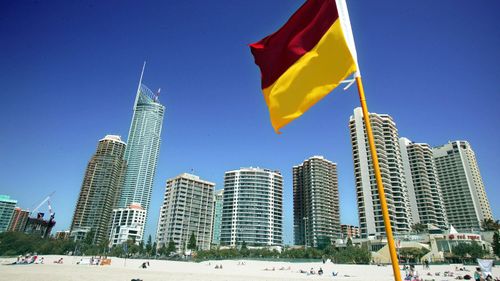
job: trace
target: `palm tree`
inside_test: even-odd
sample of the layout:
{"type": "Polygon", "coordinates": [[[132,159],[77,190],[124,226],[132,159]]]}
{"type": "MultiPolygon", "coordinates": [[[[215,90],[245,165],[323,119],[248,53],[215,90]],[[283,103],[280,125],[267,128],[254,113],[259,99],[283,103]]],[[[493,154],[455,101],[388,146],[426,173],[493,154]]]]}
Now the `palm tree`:
{"type": "Polygon", "coordinates": [[[482,229],[485,231],[496,231],[500,229],[500,224],[499,220],[494,221],[493,219],[489,218],[488,219],[484,219],[481,224],[482,229]]]}

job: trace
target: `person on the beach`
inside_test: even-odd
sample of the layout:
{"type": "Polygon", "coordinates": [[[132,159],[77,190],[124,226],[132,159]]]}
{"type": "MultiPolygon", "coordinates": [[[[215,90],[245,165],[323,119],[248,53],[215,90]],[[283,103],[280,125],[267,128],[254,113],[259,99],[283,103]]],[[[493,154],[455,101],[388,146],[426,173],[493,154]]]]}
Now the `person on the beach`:
{"type": "Polygon", "coordinates": [[[483,281],[484,279],[482,277],[481,268],[479,267],[477,267],[475,272],[474,273],[474,280],[477,281],[483,281]]]}
{"type": "Polygon", "coordinates": [[[318,271],[318,275],[322,275],[323,273],[323,271],[321,267],[320,268],[318,271]]]}

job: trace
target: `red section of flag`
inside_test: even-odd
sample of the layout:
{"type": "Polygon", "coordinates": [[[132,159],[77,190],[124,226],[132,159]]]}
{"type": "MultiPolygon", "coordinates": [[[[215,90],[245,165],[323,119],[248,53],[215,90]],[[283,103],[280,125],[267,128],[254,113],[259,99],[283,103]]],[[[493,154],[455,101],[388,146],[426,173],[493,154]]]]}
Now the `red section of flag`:
{"type": "Polygon", "coordinates": [[[291,66],[306,53],[316,46],[319,41],[330,27],[338,18],[338,11],[334,0],[309,0],[304,3],[278,31],[268,36],[257,42],[250,45],[256,64],[260,67],[262,78],[262,88],[265,89],[271,85],[291,66]]]}

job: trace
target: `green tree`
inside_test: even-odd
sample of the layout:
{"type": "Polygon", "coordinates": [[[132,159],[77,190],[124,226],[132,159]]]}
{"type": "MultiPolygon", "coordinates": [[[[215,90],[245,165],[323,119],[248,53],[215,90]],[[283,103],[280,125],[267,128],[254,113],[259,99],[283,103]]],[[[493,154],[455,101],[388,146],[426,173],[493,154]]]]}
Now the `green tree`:
{"type": "MultiPolygon", "coordinates": [[[[176,248],[175,243],[172,238],[169,241],[168,245],[166,249],[166,253],[169,255],[171,254],[169,253],[176,252],[176,248]]],[[[164,245],[163,247],[165,247],[164,245]]]]}
{"type": "Polygon", "coordinates": [[[81,246],[81,250],[83,254],[88,255],[95,255],[99,254],[100,250],[99,246],[94,243],[96,239],[96,233],[94,229],[90,229],[86,234],[82,242],[81,246]]]}
{"type": "Polygon", "coordinates": [[[452,249],[452,253],[457,257],[461,258],[462,260],[471,259],[475,260],[475,259],[483,257],[485,253],[482,248],[478,243],[474,241],[475,242],[469,243],[460,243],[454,247],[452,249]]]}
{"type": "Polygon", "coordinates": [[[371,252],[366,249],[352,246],[348,247],[344,248],[346,249],[341,249],[333,254],[331,257],[332,260],[337,263],[363,264],[368,264],[371,260],[371,252]]]}
{"type": "Polygon", "coordinates": [[[0,234],[0,256],[10,256],[23,255],[30,252],[36,252],[40,254],[66,254],[75,249],[75,242],[68,240],[58,240],[51,238],[42,238],[38,236],[26,234],[19,232],[4,232],[0,234]]]}
{"type": "Polygon", "coordinates": [[[500,257],[500,238],[499,231],[495,231],[494,235],[493,236],[493,243],[492,245],[494,254],[498,257],[500,257]]]}
{"type": "Polygon", "coordinates": [[[348,247],[351,246],[353,246],[353,243],[351,237],[348,237],[346,244],[348,247]]]}
{"type": "Polygon", "coordinates": [[[127,244],[128,252],[128,256],[136,256],[141,250],[140,246],[135,243],[135,239],[130,239],[126,242],[127,244]]]}
{"type": "Polygon", "coordinates": [[[240,250],[244,251],[242,250],[248,250],[247,244],[246,241],[243,240],[241,246],[240,250]]]}
{"type": "Polygon", "coordinates": [[[118,257],[122,257],[125,253],[122,245],[116,245],[112,247],[110,251],[110,255],[113,256],[118,257]]]}
{"type": "Polygon", "coordinates": [[[143,241],[142,240],[139,242],[138,249],[138,253],[142,255],[145,253],[145,246],[143,241]]]}
{"type": "Polygon", "coordinates": [[[500,224],[499,220],[494,221],[493,219],[489,218],[488,219],[484,219],[481,224],[482,229],[485,231],[498,231],[500,228],[500,224]]]}
{"type": "Polygon", "coordinates": [[[90,229],[86,234],[84,239],[83,242],[86,245],[93,245],[95,238],[96,233],[94,229],[90,229]]]}
{"type": "Polygon", "coordinates": [[[251,251],[248,250],[250,249],[248,249],[246,241],[243,240],[241,244],[240,250],[239,251],[239,255],[243,257],[249,257],[251,255],[251,251]]]}
{"type": "Polygon", "coordinates": [[[145,248],[146,253],[149,257],[151,255],[152,245],[153,247],[152,242],[152,238],[150,234],[148,237],[148,238],[145,248]]]}
{"type": "Polygon", "coordinates": [[[401,248],[399,251],[399,256],[411,261],[415,262],[419,262],[421,258],[429,252],[429,250],[425,248],[405,247],[406,248],[401,248]]]}
{"type": "Polygon", "coordinates": [[[426,224],[418,223],[416,223],[411,226],[411,227],[414,232],[418,233],[422,233],[427,231],[428,229],[426,224]]]}
{"type": "Polygon", "coordinates": [[[154,256],[156,255],[157,243],[155,242],[154,241],[152,247],[150,251],[150,256],[154,256]]]}
{"type": "Polygon", "coordinates": [[[158,254],[161,256],[166,256],[168,255],[168,251],[166,246],[165,245],[164,243],[158,250],[158,254]]]}
{"type": "Polygon", "coordinates": [[[196,250],[197,246],[196,243],[196,235],[195,237],[194,230],[191,234],[187,247],[187,249],[194,250],[196,250]]]}
{"type": "Polygon", "coordinates": [[[331,238],[328,236],[320,236],[316,239],[318,240],[317,244],[318,246],[316,247],[320,250],[323,250],[332,244],[331,242],[331,238]]]}
{"type": "Polygon", "coordinates": [[[102,239],[104,240],[100,242],[98,248],[99,246],[99,251],[105,256],[109,249],[109,239],[105,238],[106,239],[102,239]]]}

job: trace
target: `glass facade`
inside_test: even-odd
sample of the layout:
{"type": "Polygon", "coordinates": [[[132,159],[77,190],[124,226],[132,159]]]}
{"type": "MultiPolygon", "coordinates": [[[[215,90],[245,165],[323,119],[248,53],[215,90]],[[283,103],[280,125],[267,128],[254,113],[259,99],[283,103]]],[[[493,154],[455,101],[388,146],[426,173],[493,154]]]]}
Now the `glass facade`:
{"type": "Polygon", "coordinates": [[[223,197],[223,190],[217,190],[214,196],[213,221],[212,240],[212,244],[216,245],[220,245],[220,241],[221,225],[222,219],[223,197]]]}
{"type": "Polygon", "coordinates": [[[0,233],[6,231],[10,225],[11,219],[13,215],[15,206],[16,206],[17,200],[11,200],[9,196],[5,195],[0,195],[0,233]]]}
{"type": "Polygon", "coordinates": [[[125,153],[125,159],[127,162],[127,169],[125,175],[125,179],[121,195],[118,204],[118,208],[125,208],[134,203],[138,203],[148,212],[151,199],[152,189],[159,153],[161,138],[161,133],[165,107],[159,103],[158,98],[153,92],[141,83],[136,98],[136,103],[134,107],[134,112],[128,138],[127,147],[125,153]]]}

